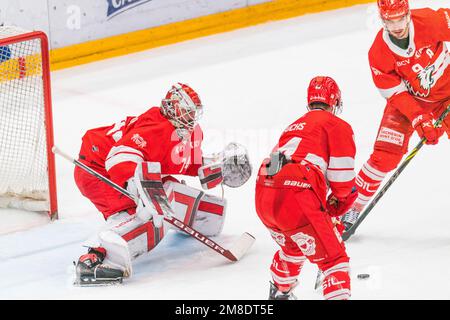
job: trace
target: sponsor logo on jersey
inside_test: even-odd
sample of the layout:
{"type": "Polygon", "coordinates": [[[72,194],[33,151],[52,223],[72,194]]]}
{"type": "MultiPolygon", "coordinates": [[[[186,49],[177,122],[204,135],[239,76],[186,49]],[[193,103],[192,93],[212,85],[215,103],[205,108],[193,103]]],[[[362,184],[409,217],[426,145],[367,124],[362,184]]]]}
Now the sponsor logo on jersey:
{"type": "Polygon", "coordinates": [[[304,130],[304,129],[306,125],[306,123],[304,122],[300,123],[295,123],[289,126],[284,132],[299,131],[304,130]]]}
{"type": "Polygon", "coordinates": [[[381,183],[380,182],[376,183],[372,183],[366,182],[363,178],[358,175],[355,180],[356,185],[361,189],[368,192],[368,193],[372,194],[376,192],[378,188],[381,183]]]}
{"type": "Polygon", "coordinates": [[[311,188],[311,185],[307,183],[300,181],[285,180],[283,184],[285,186],[290,186],[302,188],[311,188]]]}
{"type": "Polygon", "coordinates": [[[153,1],[151,0],[107,0],[108,5],[107,14],[107,18],[110,19],[126,11],[131,9],[148,2],[153,1]]]}
{"type": "Polygon", "coordinates": [[[399,67],[404,66],[410,64],[410,59],[405,59],[407,60],[397,61],[397,66],[399,67]]]}
{"type": "Polygon", "coordinates": [[[433,78],[433,74],[435,70],[435,66],[434,65],[430,65],[422,70],[418,73],[417,77],[420,81],[420,87],[423,89],[428,91],[428,95],[431,88],[435,83],[435,79],[433,78]]]}
{"type": "Polygon", "coordinates": [[[327,280],[323,282],[322,287],[324,290],[331,287],[339,286],[345,283],[345,281],[338,281],[334,276],[330,276],[327,280]]]}
{"type": "Polygon", "coordinates": [[[298,246],[302,252],[305,256],[311,256],[315,254],[316,252],[316,245],[314,237],[311,236],[301,232],[298,233],[293,235],[292,234],[291,238],[298,246]]]}
{"type": "Polygon", "coordinates": [[[403,133],[390,129],[386,127],[381,127],[380,131],[377,138],[377,141],[381,141],[394,144],[399,146],[403,146],[404,140],[405,135],[403,133]]]}
{"type": "Polygon", "coordinates": [[[137,133],[133,135],[131,139],[137,146],[141,148],[145,148],[147,146],[147,142],[138,134],[137,133]]]}

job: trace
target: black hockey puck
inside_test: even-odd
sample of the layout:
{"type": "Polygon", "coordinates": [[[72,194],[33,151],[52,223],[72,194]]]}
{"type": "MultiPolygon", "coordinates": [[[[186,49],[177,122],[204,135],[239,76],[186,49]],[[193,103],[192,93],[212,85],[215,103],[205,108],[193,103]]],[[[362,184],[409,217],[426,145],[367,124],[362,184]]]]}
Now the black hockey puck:
{"type": "Polygon", "coordinates": [[[359,279],[367,279],[371,276],[368,274],[358,274],[357,277],[359,279]]]}

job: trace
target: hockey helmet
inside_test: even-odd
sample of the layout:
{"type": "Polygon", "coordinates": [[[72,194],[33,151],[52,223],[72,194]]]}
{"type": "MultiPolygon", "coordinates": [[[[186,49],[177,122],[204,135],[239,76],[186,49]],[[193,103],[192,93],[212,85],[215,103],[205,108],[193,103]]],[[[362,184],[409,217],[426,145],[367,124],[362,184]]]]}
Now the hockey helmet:
{"type": "Polygon", "coordinates": [[[308,110],[311,110],[311,104],[315,102],[322,103],[328,105],[331,109],[330,111],[335,115],[340,114],[342,111],[343,105],[341,96],[341,92],[337,84],[331,77],[325,76],[317,76],[311,80],[309,85],[307,94],[308,106],[308,110]]]}
{"type": "Polygon", "coordinates": [[[166,96],[161,103],[161,110],[163,115],[172,122],[175,127],[185,129],[192,131],[203,113],[203,107],[200,99],[197,93],[189,86],[186,84],[178,83],[173,85],[171,89],[167,92],[166,96]]]}
{"type": "Polygon", "coordinates": [[[393,20],[401,18],[405,16],[409,13],[409,5],[408,0],[377,0],[377,3],[381,18],[384,20],[393,20]]]}

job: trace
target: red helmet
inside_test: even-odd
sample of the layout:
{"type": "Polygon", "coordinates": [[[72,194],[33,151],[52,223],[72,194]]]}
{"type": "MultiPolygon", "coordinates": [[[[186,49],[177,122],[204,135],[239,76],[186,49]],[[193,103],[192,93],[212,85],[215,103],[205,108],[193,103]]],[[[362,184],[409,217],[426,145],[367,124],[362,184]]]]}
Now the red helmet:
{"type": "Polygon", "coordinates": [[[177,83],[167,92],[165,99],[162,100],[161,106],[162,114],[174,124],[178,128],[187,129],[191,131],[197,123],[203,112],[203,107],[200,99],[197,93],[189,86],[187,84],[177,83]]]}
{"type": "Polygon", "coordinates": [[[392,20],[404,17],[406,15],[409,13],[409,5],[408,0],[378,0],[377,2],[381,18],[385,20],[392,20]]]}
{"type": "Polygon", "coordinates": [[[326,104],[330,106],[332,114],[339,114],[342,110],[342,105],[341,92],[337,84],[331,77],[323,76],[319,76],[312,79],[309,85],[308,90],[308,110],[312,110],[310,108],[311,103],[318,102],[326,104]]]}

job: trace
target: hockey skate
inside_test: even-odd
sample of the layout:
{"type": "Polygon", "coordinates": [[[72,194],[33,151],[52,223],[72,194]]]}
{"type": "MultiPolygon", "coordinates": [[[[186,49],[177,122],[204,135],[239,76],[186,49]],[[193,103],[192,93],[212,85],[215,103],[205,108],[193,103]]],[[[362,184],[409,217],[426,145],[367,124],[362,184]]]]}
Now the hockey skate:
{"type": "Polygon", "coordinates": [[[284,292],[279,290],[274,283],[270,282],[270,288],[269,299],[267,300],[297,300],[297,298],[292,292],[296,285],[292,286],[289,290],[290,291],[284,292]]]}
{"type": "Polygon", "coordinates": [[[122,283],[124,272],[121,270],[112,268],[102,263],[106,255],[106,251],[101,248],[90,248],[87,254],[80,257],[78,262],[76,265],[76,277],[74,285],[79,286],[99,286],[112,285],[122,283]]]}
{"type": "Polygon", "coordinates": [[[345,232],[346,232],[355,224],[358,219],[360,212],[354,208],[353,208],[343,215],[341,221],[343,224],[345,228],[345,232]]]}

